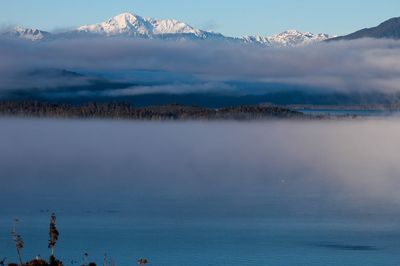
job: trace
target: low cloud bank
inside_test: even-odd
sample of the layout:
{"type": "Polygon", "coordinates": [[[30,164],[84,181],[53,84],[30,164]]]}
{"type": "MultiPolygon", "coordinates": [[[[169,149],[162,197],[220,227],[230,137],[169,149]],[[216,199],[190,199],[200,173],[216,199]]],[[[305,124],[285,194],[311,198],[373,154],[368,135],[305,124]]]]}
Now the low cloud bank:
{"type": "Polygon", "coordinates": [[[289,217],[293,215],[304,217],[351,217],[365,216],[371,219],[387,216],[400,217],[399,206],[400,202],[399,185],[400,168],[398,161],[400,123],[396,120],[373,120],[353,122],[300,122],[240,123],[143,123],[91,121],[12,120],[1,119],[0,158],[2,192],[0,196],[4,211],[34,210],[47,209],[71,212],[116,210],[132,212],[138,214],[166,215],[174,217],[212,216],[263,217],[289,217]]]}
{"type": "MultiPolygon", "coordinates": [[[[354,41],[321,43],[304,47],[290,48],[270,48],[240,44],[180,41],[176,42],[153,40],[113,39],[100,39],[95,38],[37,43],[20,41],[0,40],[0,91],[13,91],[23,89],[45,89],[69,86],[85,86],[88,81],[85,77],[71,76],[56,77],[49,75],[38,75],[35,71],[58,70],[65,70],[94,75],[107,76],[107,73],[127,73],[122,81],[135,83],[142,81],[140,75],[128,75],[137,71],[158,72],[166,76],[170,75],[173,83],[163,84],[162,81],[155,87],[148,88],[149,93],[160,92],[180,93],[207,90],[236,89],[227,83],[233,81],[275,84],[285,84],[289,86],[300,86],[309,90],[323,93],[328,92],[354,93],[375,92],[392,94],[400,92],[400,42],[389,40],[378,40],[366,39],[354,41]],[[181,77],[190,77],[190,81],[186,80],[181,77]]],[[[142,86],[136,91],[131,90],[105,93],[114,94],[147,93],[146,86],[142,86]]]]}

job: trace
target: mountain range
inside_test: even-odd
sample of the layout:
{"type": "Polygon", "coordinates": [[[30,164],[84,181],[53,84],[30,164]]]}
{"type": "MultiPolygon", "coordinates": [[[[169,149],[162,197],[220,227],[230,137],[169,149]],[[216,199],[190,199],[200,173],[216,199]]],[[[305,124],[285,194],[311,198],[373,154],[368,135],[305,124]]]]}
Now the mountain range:
{"type": "MultiPolygon", "coordinates": [[[[199,61],[199,65],[194,68],[186,67],[191,64],[192,54],[201,54],[203,47],[195,45],[191,47],[194,53],[179,53],[180,45],[172,51],[182,60],[176,65],[170,66],[170,50],[162,50],[164,43],[156,42],[153,57],[143,57],[131,66],[140,54],[127,43],[130,53],[123,53],[117,57],[118,66],[107,65],[109,59],[104,59],[105,65],[98,70],[90,60],[74,58],[81,63],[71,66],[63,61],[69,56],[57,52],[59,45],[65,46],[62,41],[77,38],[96,38],[94,43],[98,45],[97,38],[132,38],[170,40],[178,42],[183,40],[198,41],[213,41],[249,44],[251,48],[268,47],[294,47],[327,41],[341,41],[363,38],[381,38],[400,39],[400,18],[393,18],[373,28],[364,29],[345,36],[332,38],[327,34],[304,33],[294,30],[289,30],[273,36],[259,36],[229,37],[218,33],[197,29],[185,23],[174,20],[160,20],[138,16],[130,13],[123,13],[100,23],[81,26],[75,29],[62,32],[48,32],[37,29],[31,29],[16,27],[0,32],[0,38],[21,39],[28,40],[28,45],[17,46],[15,52],[10,45],[6,45],[7,49],[17,55],[16,59],[21,59],[19,55],[23,48],[29,46],[29,56],[14,66],[6,60],[2,61],[3,65],[14,67],[19,71],[4,72],[0,76],[5,81],[0,83],[0,99],[15,100],[44,100],[79,103],[94,101],[106,102],[113,101],[128,102],[137,106],[163,105],[174,103],[203,106],[215,108],[221,107],[265,103],[282,104],[351,105],[396,104],[400,103],[400,93],[391,94],[379,89],[382,85],[397,86],[396,76],[385,68],[380,68],[376,62],[380,55],[374,55],[367,60],[360,60],[374,65],[359,70],[360,62],[353,63],[351,57],[356,51],[339,50],[349,56],[342,56],[331,68],[317,69],[321,62],[329,62],[339,54],[335,49],[320,49],[320,59],[310,58],[302,51],[293,51],[294,59],[285,57],[282,63],[279,55],[286,55],[286,50],[276,49],[277,58],[268,56],[264,60],[247,47],[236,47],[219,58],[219,51],[208,50],[212,53],[199,61]],[[339,84],[356,85],[355,90],[333,90],[319,81],[308,85],[309,77],[302,78],[302,73],[310,74],[311,78],[320,79],[330,85],[332,81],[341,80],[339,84]],[[223,61],[235,56],[239,50],[238,57],[231,62],[245,62],[243,66],[229,68],[229,63],[220,65],[214,62],[223,61]],[[50,42],[54,40],[62,40],[53,43],[55,48],[49,56],[46,49],[47,45],[29,45],[33,43],[50,42]],[[56,63],[50,65],[41,57],[44,53],[56,63]],[[306,60],[306,68],[303,72],[303,59],[306,60]],[[379,84],[369,86],[370,79],[374,84],[379,80],[379,84]],[[223,74],[220,79],[214,72],[223,74]],[[127,57],[127,61],[119,60],[123,57],[127,57]],[[370,90],[362,88],[366,85],[370,90]]],[[[85,51],[91,51],[92,46],[88,46],[85,51]]],[[[115,51],[124,46],[114,46],[115,51]]],[[[124,41],[115,44],[126,45],[124,41]]],[[[360,56],[368,54],[361,51],[360,56]]],[[[73,51],[69,53],[75,56],[73,51]]]]}
{"type": "Polygon", "coordinates": [[[270,47],[287,47],[300,46],[322,41],[332,38],[327,34],[315,34],[308,32],[302,32],[295,30],[289,30],[273,36],[257,36],[231,37],[225,36],[219,33],[197,29],[185,23],[171,19],[167,19],[163,20],[143,17],[130,13],[122,13],[103,22],[90,25],[85,25],[69,31],[53,33],[35,29],[24,28],[19,26],[14,28],[7,29],[0,34],[7,38],[19,38],[32,41],[43,41],[64,38],[71,38],[94,37],[98,36],[107,37],[130,37],[150,39],[189,40],[218,40],[241,43],[258,44],[270,47]]]}
{"type": "Polygon", "coordinates": [[[291,47],[302,46],[318,42],[329,41],[352,40],[362,38],[381,38],[400,39],[400,17],[390,19],[373,28],[366,28],[348,35],[342,36],[333,36],[323,33],[316,34],[309,32],[302,32],[295,30],[288,30],[278,34],[270,36],[259,36],[229,37],[219,33],[197,29],[185,23],[172,19],[156,19],[144,17],[130,13],[122,13],[103,22],[95,24],[81,26],[75,29],[62,32],[49,32],[37,29],[26,28],[18,26],[13,28],[9,28],[0,32],[0,36],[4,38],[18,38],[33,41],[46,41],[50,40],[92,37],[128,37],[150,39],[189,40],[216,40],[240,43],[261,45],[269,47],[291,47]]]}

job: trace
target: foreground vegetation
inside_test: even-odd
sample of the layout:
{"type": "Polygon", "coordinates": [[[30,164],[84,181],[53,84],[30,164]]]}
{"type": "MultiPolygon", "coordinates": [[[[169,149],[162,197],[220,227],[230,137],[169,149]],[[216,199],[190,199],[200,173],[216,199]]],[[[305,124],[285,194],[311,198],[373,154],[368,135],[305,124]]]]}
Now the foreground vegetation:
{"type": "Polygon", "coordinates": [[[76,105],[61,103],[52,103],[29,101],[20,102],[18,101],[4,101],[0,103],[0,115],[11,116],[38,117],[65,118],[94,118],[117,119],[146,120],[216,120],[220,119],[245,120],[281,118],[299,119],[310,118],[300,112],[291,110],[286,108],[268,105],[244,106],[216,109],[189,106],[175,105],[160,106],[137,108],[128,104],[114,103],[92,103],[76,105]]]}
{"type": "MultiPolygon", "coordinates": [[[[14,241],[18,260],[18,263],[12,262],[6,264],[7,257],[0,261],[0,266],[64,266],[63,261],[56,259],[55,252],[55,247],[59,237],[59,232],[56,225],[56,216],[53,212],[50,217],[49,230],[48,248],[50,249],[50,253],[48,261],[43,259],[39,256],[27,262],[24,261],[22,254],[25,245],[22,236],[17,233],[17,225],[19,221],[18,219],[14,219],[12,232],[11,233],[12,240],[14,241]]],[[[96,266],[96,263],[92,262],[87,262],[88,254],[84,252],[83,257],[82,266],[96,266]]],[[[103,266],[116,266],[113,260],[107,258],[107,255],[104,255],[103,262],[103,266]]],[[[144,258],[141,258],[136,261],[139,266],[143,266],[148,263],[148,260],[144,258]]]]}

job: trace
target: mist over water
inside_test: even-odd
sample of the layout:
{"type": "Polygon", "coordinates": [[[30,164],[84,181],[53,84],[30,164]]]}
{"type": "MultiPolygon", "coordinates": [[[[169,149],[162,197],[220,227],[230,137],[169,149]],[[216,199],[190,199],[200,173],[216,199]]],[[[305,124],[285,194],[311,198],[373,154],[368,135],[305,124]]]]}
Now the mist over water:
{"type": "Polygon", "coordinates": [[[305,122],[282,121],[248,122],[143,122],[86,120],[10,119],[2,118],[0,122],[0,169],[1,193],[0,240],[2,249],[12,252],[12,242],[7,240],[12,216],[21,217],[20,228],[30,246],[27,253],[35,256],[34,249],[45,253],[49,210],[56,211],[59,217],[62,236],[60,256],[79,259],[84,249],[91,246],[91,254],[100,262],[105,246],[122,265],[129,265],[132,254],[149,256],[159,264],[177,261],[184,265],[205,265],[198,257],[202,254],[210,255],[210,265],[263,265],[268,262],[277,265],[292,265],[288,259],[281,259],[289,252],[300,262],[317,265],[318,258],[326,261],[325,265],[336,265],[340,260],[348,265],[359,265],[369,258],[365,265],[370,265],[379,258],[386,258],[384,265],[393,265],[398,247],[400,208],[400,166],[398,162],[400,147],[400,124],[398,119],[371,119],[347,121],[305,122]],[[36,243],[40,239],[44,241],[42,246],[36,243]]]}
{"type": "Polygon", "coordinates": [[[223,122],[196,122],[184,123],[93,121],[76,121],[1,119],[0,124],[0,165],[3,190],[0,196],[5,207],[10,210],[20,209],[87,210],[111,210],[147,212],[174,215],[235,215],[275,216],[296,214],[318,215],[338,212],[363,214],[378,213],[398,214],[400,166],[398,160],[400,124],[398,120],[376,120],[332,122],[253,122],[245,123],[223,122]],[[20,199],[15,201],[16,193],[20,199]]]}

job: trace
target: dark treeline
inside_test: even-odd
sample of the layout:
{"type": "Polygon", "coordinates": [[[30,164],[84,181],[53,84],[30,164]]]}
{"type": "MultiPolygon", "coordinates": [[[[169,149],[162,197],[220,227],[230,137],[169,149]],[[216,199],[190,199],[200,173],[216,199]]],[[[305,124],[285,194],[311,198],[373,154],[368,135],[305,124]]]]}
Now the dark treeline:
{"type": "Polygon", "coordinates": [[[72,104],[29,101],[0,101],[0,115],[11,116],[36,117],[67,118],[94,118],[117,119],[146,120],[213,120],[222,119],[245,120],[277,118],[283,118],[302,119],[310,117],[300,112],[291,110],[286,108],[268,105],[244,106],[216,109],[190,106],[176,105],[157,106],[151,107],[136,108],[130,104],[118,103],[91,103],[76,105],[72,104]]]}

